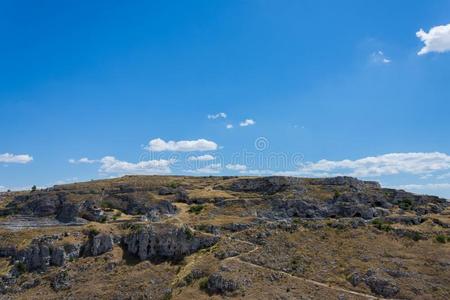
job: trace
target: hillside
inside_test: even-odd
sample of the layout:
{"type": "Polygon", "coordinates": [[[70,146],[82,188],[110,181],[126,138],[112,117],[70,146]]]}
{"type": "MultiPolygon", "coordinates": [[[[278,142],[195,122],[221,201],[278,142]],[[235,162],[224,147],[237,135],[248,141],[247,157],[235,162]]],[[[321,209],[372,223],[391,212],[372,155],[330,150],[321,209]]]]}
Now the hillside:
{"type": "Polygon", "coordinates": [[[444,199],[432,196],[417,195],[400,190],[382,188],[378,183],[346,177],[312,179],[287,177],[195,177],[173,176],[126,176],[121,178],[60,185],[42,191],[0,193],[0,299],[221,299],[225,298],[250,299],[365,299],[386,298],[409,299],[450,299],[450,204],[444,199]]]}

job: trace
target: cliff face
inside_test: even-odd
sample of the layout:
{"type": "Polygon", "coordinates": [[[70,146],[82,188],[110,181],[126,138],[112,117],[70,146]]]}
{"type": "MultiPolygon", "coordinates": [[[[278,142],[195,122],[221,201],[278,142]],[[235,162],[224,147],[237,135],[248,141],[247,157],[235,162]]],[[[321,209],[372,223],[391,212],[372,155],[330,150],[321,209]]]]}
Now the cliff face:
{"type": "Polygon", "coordinates": [[[157,224],[159,225],[151,225],[140,228],[124,237],[123,241],[127,251],[132,254],[138,256],[140,260],[165,261],[163,260],[178,261],[184,257],[198,251],[198,250],[209,247],[215,244],[219,238],[196,232],[187,227],[179,227],[157,224]]]}
{"type": "Polygon", "coordinates": [[[382,188],[378,183],[347,177],[313,179],[282,177],[195,177],[127,176],[117,179],[65,185],[38,191],[1,194],[0,215],[0,297],[43,298],[144,298],[149,295],[156,299],[174,299],[205,298],[218,294],[224,297],[275,298],[297,299],[307,295],[311,298],[337,298],[356,299],[369,297],[450,299],[450,242],[450,212],[447,201],[438,197],[412,194],[404,191],[382,188]]]}

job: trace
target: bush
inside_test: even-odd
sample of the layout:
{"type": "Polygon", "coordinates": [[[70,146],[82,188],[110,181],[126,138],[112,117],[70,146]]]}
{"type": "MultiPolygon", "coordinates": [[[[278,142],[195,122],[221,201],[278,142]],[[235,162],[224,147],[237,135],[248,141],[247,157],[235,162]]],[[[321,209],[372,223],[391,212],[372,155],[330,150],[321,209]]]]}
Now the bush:
{"type": "Polygon", "coordinates": [[[436,241],[440,243],[446,243],[447,239],[444,235],[441,234],[436,236],[436,241]]]}
{"type": "Polygon", "coordinates": [[[188,212],[191,213],[199,214],[205,207],[204,205],[193,205],[189,208],[188,212]]]}
{"type": "Polygon", "coordinates": [[[409,199],[404,199],[400,201],[398,205],[401,209],[406,210],[411,210],[412,206],[412,201],[409,199]]]}
{"type": "Polygon", "coordinates": [[[26,265],[22,262],[18,262],[16,265],[17,270],[20,274],[25,273],[27,269],[26,265]]]}
{"type": "Polygon", "coordinates": [[[421,240],[423,237],[421,233],[420,232],[416,232],[416,231],[412,233],[410,237],[412,240],[417,241],[421,240]]]}
{"type": "Polygon", "coordinates": [[[173,181],[171,182],[167,185],[170,189],[171,188],[174,189],[178,187],[179,185],[177,182],[173,181]]]}
{"type": "Polygon", "coordinates": [[[380,219],[376,219],[372,221],[372,225],[373,225],[378,229],[383,231],[388,232],[393,230],[392,225],[391,227],[390,223],[383,221],[385,220],[380,219]]]}
{"type": "Polygon", "coordinates": [[[85,233],[89,236],[92,237],[97,235],[101,232],[98,229],[94,228],[88,228],[87,232],[85,233]]]}
{"type": "Polygon", "coordinates": [[[132,232],[136,232],[140,230],[144,227],[142,224],[137,224],[130,222],[126,222],[121,225],[122,230],[123,229],[128,229],[132,231],[132,232]]]}
{"type": "Polygon", "coordinates": [[[199,282],[199,288],[202,290],[206,290],[208,285],[208,278],[206,277],[204,277],[200,279],[199,282]]]}
{"type": "Polygon", "coordinates": [[[184,227],[184,232],[189,240],[193,238],[194,236],[194,235],[190,228],[186,227],[184,227]]]}

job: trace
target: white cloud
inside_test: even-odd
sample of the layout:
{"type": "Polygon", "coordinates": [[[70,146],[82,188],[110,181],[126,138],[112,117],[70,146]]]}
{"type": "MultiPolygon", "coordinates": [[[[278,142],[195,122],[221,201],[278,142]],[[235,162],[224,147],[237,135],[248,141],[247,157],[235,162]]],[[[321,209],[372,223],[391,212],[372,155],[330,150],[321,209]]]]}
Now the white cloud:
{"type": "Polygon", "coordinates": [[[391,63],[391,59],[387,58],[384,53],[380,50],[379,51],[372,53],[371,57],[372,57],[373,62],[378,63],[388,64],[391,63]]]}
{"type": "Polygon", "coordinates": [[[397,189],[410,190],[435,190],[450,189],[450,183],[430,183],[426,184],[409,184],[403,185],[395,186],[393,187],[397,189]]]}
{"type": "Polygon", "coordinates": [[[188,157],[188,161],[210,161],[215,159],[214,156],[207,154],[206,155],[194,156],[192,156],[188,157]]]}
{"type": "Polygon", "coordinates": [[[227,118],[227,114],[223,112],[221,112],[216,114],[210,115],[208,115],[207,118],[210,119],[214,120],[220,118],[225,118],[223,119],[227,118]]]}
{"type": "Polygon", "coordinates": [[[69,163],[74,164],[92,164],[98,162],[97,160],[92,160],[85,157],[81,158],[77,160],[73,159],[68,159],[69,163]]]}
{"type": "Polygon", "coordinates": [[[247,166],[246,165],[238,164],[228,164],[224,167],[226,167],[226,169],[236,171],[243,171],[247,170],[247,166]]]}
{"type": "Polygon", "coordinates": [[[5,154],[0,154],[0,163],[12,163],[25,164],[31,162],[33,159],[34,158],[27,154],[14,155],[16,154],[7,153],[3,153],[5,154]]]}
{"type": "Polygon", "coordinates": [[[450,178],[450,173],[444,173],[446,174],[442,174],[436,177],[438,179],[445,179],[450,178]]]}
{"type": "Polygon", "coordinates": [[[207,166],[193,170],[188,170],[188,172],[192,173],[211,174],[215,174],[220,173],[221,169],[222,171],[222,166],[219,162],[218,164],[211,164],[207,166]]]}
{"type": "Polygon", "coordinates": [[[240,172],[240,173],[248,175],[259,176],[276,175],[284,176],[288,176],[290,175],[286,175],[278,174],[272,170],[264,170],[256,169],[252,169],[250,170],[244,170],[240,172]]]}
{"type": "Polygon", "coordinates": [[[343,174],[358,177],[366,177],[398,174],[402,173],[406,173],[418,175],[441,171],[450,169],[450,156],[444,153],[434,152],[428,153],[392,153],[378,156],[362,158],[355,160],[343,160],[339,161],[321,160],[317,162],[309,162],[301,165],[297,171],[291,173],[290,175],[311,176],[331,176],[343,174]]]}
{"type": "Polygon", "coordinates": [[[226,127],[228,129],[232,129],[233,127],[233,125],[231,124],[227,124],[226,127]]]}
{"type": "Polygon", "coordinates": [[[165,141],[159,138],[150,141],[147,150],[156,152],[167,151],[180,151],[184,152],[193,151],[206,151],[215,150],[219,147],[215,142],[204,139],[193,140],[189,141],[165,141]]]}
{"type": "Polygon", "coordinates": [[[6,192],[8,189],[4,186],[0,186],[0,192],[6,192]]]}
{"type": "Polygon", "coordinates": [[[446,24],[448,25],[443,25],[434,27],[430,29],[428,33],[421,29],[415,35],[426,45],[416,54],[423,55],[431,52],[435,52],[442,53],[450,50],[450,24],[446,24]]]}
{"type": "Polygon", "coordinates": [[[252,119],[247,119],[241,122],[240,123],[239,125],[242,127],[250,126],[255,124],[256,122],[252,119]]]}
{"type": "Polygon", "coordinates": [[[134,174],[166,174],[171,173],[170,166],[176,162],[176,160],[163,160],[165,159],[155,160],[141,161],[137,163],[132,163],[118,160],[112,156],[107,156],[100,159],[101,165],[99,171],[102,173],[111,173],[134,174]]]}

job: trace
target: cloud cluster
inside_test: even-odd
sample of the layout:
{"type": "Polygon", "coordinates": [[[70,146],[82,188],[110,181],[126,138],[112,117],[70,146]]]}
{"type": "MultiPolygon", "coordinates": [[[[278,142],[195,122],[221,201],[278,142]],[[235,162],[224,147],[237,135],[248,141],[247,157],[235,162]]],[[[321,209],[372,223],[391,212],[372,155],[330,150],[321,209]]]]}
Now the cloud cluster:
{"type": "Polygon", "coordinates": [[[159,160],[153,160],[141,161],[137,163],[132,163],[124,161],[119,160],[112,156],[104,156],[100,161],[101,165],[99,171],[102,173],[108,173],[131,174],[166,174],[171,173],[170,166],[177,161],[172,159],[168,160],[161,159],[159,160]]]}
{"type": "Polygon", "coordinates": [[[211,155],[207,154],[206,155],[194,156],[192,156],[188,157],[188,161],[210,161],[215,159],[215,157],[211,155]]]}
{"type": "Polygon", "coordinates": [[[298,175],[311,176],[327,176],[343,174],[358,177],[366,177],[388,175],[393,175],[403,173],[415,174],[415,175],[431,173],[450,169],[450,156],[444,153],[436,152],[432,152],[426,153],[420,152],[418,153],[393,153],[363,158],[355,160],[349,160],[349,159],[337,161],[327,160],[321,160],[317,162],[309,162],[301,165],[296,172],[298,175]]]}
{"type": "Polygon", "coordinates": [[[428,33],[421,29],[415,35],[426,45],[416,54],[423,55],[432,52],[436,52],[441,53],[445,52],[450,51],[450,24],[445,25],[436,26],[430,29],[428,33]]]}
{"type": "Polygon", "coordinates": [[[204,139],[193,140],[177,141],[167,141],[167,142],[160,138],[158,138],[150,141],[147,148],[150,151],[158,152],[167,151],[181,152],[202,151],[208,151],[215,150],[219,147],[215,142],[204,139]]]}
{"type": "Polygon", "coordinates": [[[245,120],[239,123],[239,126],[244,127],[254,125],[257,123],[252,119],[245,119],[245,120]]]}
{"type": "Polygon", "coordinates": [[[34,158],[27,154],[14,155],[16,154],[7,153],[3,153],[5,154],[0,154],[0,163],[12,163],[25,164],[31,162],[33,159],[34,158]]]}
{"type": "Polygon", "coordinates": [[[208,115],[207,118],[209,119],[216,120],[214,119],[225,118],[223,119],[227,118],[227,114],[223,112],[221,112],[216,114],[210,115],[208,115]]]}

